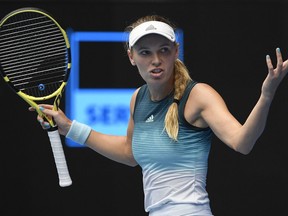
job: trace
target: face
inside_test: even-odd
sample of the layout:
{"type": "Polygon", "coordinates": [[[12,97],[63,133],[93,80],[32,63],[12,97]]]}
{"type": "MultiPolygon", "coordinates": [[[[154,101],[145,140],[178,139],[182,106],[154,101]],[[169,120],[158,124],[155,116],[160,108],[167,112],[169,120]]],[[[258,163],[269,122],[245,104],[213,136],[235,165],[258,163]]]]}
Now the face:
{"type": "Polygon", "coordinates": [[[156,34],[151,34],[143,37],[133,46],[132,50],[128,50],[128,55],[130,59],[132,65],[136,65],[141,76],[147,84],[154,85],[159,85],[167,83],[173,83],[174,75],[174,63],[178,56],[178,45],[170,41],[164,37],[156,34]]]}

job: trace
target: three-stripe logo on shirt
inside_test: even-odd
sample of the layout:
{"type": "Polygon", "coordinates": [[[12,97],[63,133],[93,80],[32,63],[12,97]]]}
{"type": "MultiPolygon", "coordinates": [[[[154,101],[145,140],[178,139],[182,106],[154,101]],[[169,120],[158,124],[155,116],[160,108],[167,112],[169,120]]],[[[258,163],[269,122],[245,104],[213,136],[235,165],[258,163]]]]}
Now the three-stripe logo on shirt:
{"type": "Polygon", "coordinates": [[[155,121],[154,120],[154,115],[151,115],[151,116],[147,118],[145,122],[147,123],[155,121]]]}

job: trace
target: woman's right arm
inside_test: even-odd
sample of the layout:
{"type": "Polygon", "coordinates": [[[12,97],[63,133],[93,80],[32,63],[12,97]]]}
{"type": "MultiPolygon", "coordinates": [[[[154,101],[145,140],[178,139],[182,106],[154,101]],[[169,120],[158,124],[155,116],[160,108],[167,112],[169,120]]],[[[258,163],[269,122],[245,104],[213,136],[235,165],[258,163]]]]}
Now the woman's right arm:
{"type": "MultiPolygon", "coordinates": [[[[133,156],[132,149],[132,137],[134,126],[133,116],[135,101],[138,90],[136,90],[132,96],[130,103],[130,114],[126,136],[123,136],[104,134],[96,131],[92,129],[87,138],[85,142],[85,145],[100,154],[114,161],[127,165],[132,166],[138,165],[133,156]]],[[[52,117],[56,123],[60,134],[66,136],[72,125],[72,121],[65,115],[61,109],[57,111],[52,110],[53,106],[45,104],[41,104],[42,112],[48,116],[52,117]]],[[[45,129],[43,120],[38,115],[37,119],[41,124],[45,129]]],[[[33,107],[29,109],[33,112],[33,107]]]]}

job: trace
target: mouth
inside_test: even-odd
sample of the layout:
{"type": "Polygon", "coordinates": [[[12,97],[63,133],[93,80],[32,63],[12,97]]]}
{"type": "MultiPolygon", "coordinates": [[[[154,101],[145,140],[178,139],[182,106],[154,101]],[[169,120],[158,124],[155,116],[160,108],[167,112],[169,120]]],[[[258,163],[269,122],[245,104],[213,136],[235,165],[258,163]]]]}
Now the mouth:
{"type": "Polygon", "coordinates": [[[158,74],[162,72],[163,70],[159,68],[156,68],[150,71],[150,72],[154,74],[158,74]]]}
{"type": "Polygon", "coordinates": [[[150,71],[151,78],[156,79],[160,79],[163,75],[164,70],[159,68],[156,68],[150,71]]]}

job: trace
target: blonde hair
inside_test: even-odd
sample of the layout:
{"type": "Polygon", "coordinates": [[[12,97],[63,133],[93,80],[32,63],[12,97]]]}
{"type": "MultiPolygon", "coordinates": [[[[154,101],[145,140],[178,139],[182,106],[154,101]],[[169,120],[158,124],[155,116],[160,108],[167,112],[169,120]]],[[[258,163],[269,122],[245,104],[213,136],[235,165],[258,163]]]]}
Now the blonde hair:
{"type": "MultiPolygon", "coordinates": [[[[165,117],[165,124],[164,128],[171,139],[175,141],[178,141],[179,124],[178,119],[178,105],[179,105],[178,101],[180,101],[183,95],[185,90],[188,83],[192,80],[189,74],[189,72],[187,68],[184,64],[180,59],[175,60],[174,69],[174,100],[177,102],[173,102],[168,109],[168,110],[165,117]]],[[[126,27],[125,31],[127,32],[131,32],[134,28],[142,23],[149,21],[159,21],[164,22],[171,26],[175,31],[176,28],[177,27],[166,18],[158,15],[149,15],[140,18],[130,25],[126,27]]],[[[125,45],[125,46],[127,50],[128,48],[129,50],[129,45],[127,41],[125,45]]]]}

